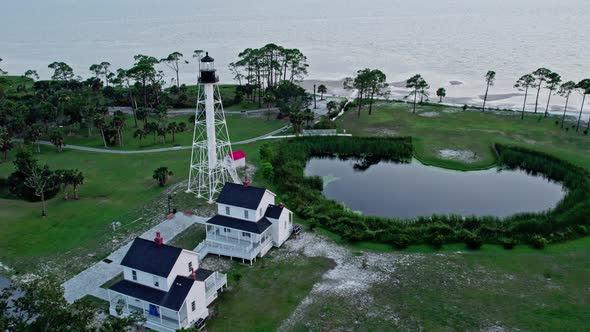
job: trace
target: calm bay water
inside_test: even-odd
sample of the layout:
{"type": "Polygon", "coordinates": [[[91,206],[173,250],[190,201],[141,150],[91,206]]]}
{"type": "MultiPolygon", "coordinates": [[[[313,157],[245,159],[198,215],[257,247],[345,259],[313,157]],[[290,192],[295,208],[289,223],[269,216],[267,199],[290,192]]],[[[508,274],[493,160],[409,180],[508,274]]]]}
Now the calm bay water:
{"type": "Polygon", "coordinates": [[[481,171],[461,172],[426,166],[416,161],[408,164],[381,161],[365,170],[358,170],[359,161],[355,160],[344,160],[325,158],[312,158],[308,163],[305,170],[306,175],[316,175],[324,177],[325,181],[324,195],[329,198],[340,201],[353,210],[361,211],[365,215],[406,218],[436,214],[450,214],[505,217],[519,212],[539,212],[553,208],[566,194],[561,185],[539,176],[531,176],[520,170],[504,170],[492,169],[481,171]]]}
{"type": "MultiPolygon", "coordinates": [[[[115,68],[131,65],[133,55],[141,53],[162,57],[175,50],[189,55],[194,49],[208,49],[218,61],[222,81],[231,81],[226,64],[236,60],[238,52],[248,47],[258,47],[270,42],[301,49],[309,58],[311,79],[340,79],[366,67],[383,69],[391,82],[403,81],[415,73],[422,73],[434,89],[446,86],[451,103],[478,102],[484,88],[483,76],[488,69],[495,69],[498,74],[497,84],[492,91],[493,106],[517,106],[522,99],[511,86],[518,77],[541,66],[552,68],[566,78],[577,81],[590,75],[590,44],[584,40],[584,31],[590,31],[590,1],[586,0],[363,0],[301,0],[213,1],[191,0],[25,0],[21,1],[4,1],[1,7],[0,34],[0,57],[4,59],[0,67],[14,74],[19,74],[30,68],[37,69],[45,78],[50,74],[46,66],[57,59],[72,64],[77,74],[89,76],[88,68],[93,62],[110,61],[115,68]],[[458,81],[463,84],[451,85],[451,81],[458,81]]],[[[194,84],[196,65],[187,65],[183,70],[182,81],[194,84]]],[[[553,109],[558,111],[562,98],[554,98],[553,109]]],[[[394,96],[401,96],[405,92],[394,88],[394,96]]],[[[572,103],[572,111],[578,108],[576,95],[572,103]]]]}

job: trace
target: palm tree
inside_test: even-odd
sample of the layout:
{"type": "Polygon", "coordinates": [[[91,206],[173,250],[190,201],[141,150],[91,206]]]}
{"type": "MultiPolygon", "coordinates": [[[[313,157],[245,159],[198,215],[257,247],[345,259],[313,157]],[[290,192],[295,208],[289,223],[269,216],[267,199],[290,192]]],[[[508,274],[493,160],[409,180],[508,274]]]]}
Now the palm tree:
{"type": "Polygon", "coordinates": [[[147,133],[146,131],[141,129],[136,129],[133,135],[133,137],[139,139],[140,143],[140,148],[142,145],[142,140],[147,137],[147,133]]]}
{"type": "Polygon", "coordinates": [[[488,95],[489,88],[494,85],[495,78],[496,76],[496,72],[491,70],[487,72],[485,76],[486,86],[486,91],[484,97],[483,105],[482,108],[482,112],[485,111],[485,107],[488,95]]]}
{"type": "Polygon", "coordinates": [[[67,201],[68,199],[68,187],[73,184],[73,179],[75,175],[73,171],[74,170],[57,170],[55,173],[56,177],[63,187],[63,199],[67,201]]]}
{"type": "Polygon", "coordinates": [[[157,180],[159,185],[160,186],[164,186],[167,182],[169,177],[174,175],[173,174],[172,170],[171,172],[167,167],[159,167],[154,171],[153,175],[153,179],[157,180]]]}
{"type": "Polygon", "coordinates": [[[526,74],[519,78],[515,84],[514,87],[521,91],[525,90],[525,94],[521,116],[521,120],[524,119],[524,115],[529,88],[533,87],[535,82],[535,78],[534,76],[530,74],[526,74]]]}
{"type": "Polygon", "coordinates": [[[104,129],[105,127],[105,121],[104,117],[100,115],[96,115],[93,121],[95,127],[100,130],[103,141],[104,146],[106,149],[107,145],[104,129]]]}
{"type": "Polygon", "coordinates": [[[0,150],[3,154],[3,160],[5,161],[7,160],[7,156],[9,151],[12,150],[13,146],[12,140],[9,132],[7,129],[0,127],[0,150]]]}
{"type": "Polygon", "coordinates": [[[172,122],[168,124],[167,129],[168,132],[171,133],[172,137],[172,141],[175,142],[175,133],[179,131],[179,127],[177,123],[176,122],[172,122]]]}
{"type": "Polygon", "coordinates": [[[320,93],[320,100],[324,100],[323,96],[326,92],[327,94],[327,87],[325,85],[321,84],[317,87],[317,92],[320,93]]]}
{"type": "Polygon", "coordinates": [[[535,84],[531,86],[537,88],[537,92],[535,104],[535,109],[534,113],[537,113],[538,103],[540,91],[543,84],[548,78],[552,71],[546,68],[539,68],[532,73],[532,76],[536,79],[536,83],[535,84]]]}
{"type": "Polygon", "coordinates": [[[566,101],[563,113],[561,124],[561,129],[565,128],[564,127],[564,122],[567,110],[570,94],[574,91],[576,87],[576,83],[572,81],[569,81],[562,84],[558,92],[559,95],[566,98],[566,101]]]}
{"type": "MultiPolygon", "coordinates": [[[[576,84],[576,88],[579,89],[583,97],[583,98],[579,115],[576,128],[576,131],[578,131],[585,102],[585,98],[587,94],[590,94],[590,79],[585,79],[576,84]]],[[[589,119],[587,129],[590,129],[590,121],[589,119]]]]}
{"type": "Polygon", "coordinates": [[[57,130],[56,130],[52,132],[50,136],[50,140],[55,147],[56,145],[57,152],[62,152],[63,150],[63,146],[65,146],[65,144],[63,136],[61,132],[57,130]]]}
{"type": "Polygon", "coordinates": [[[549,91],[549,93],[545,112],[544,117],[548,117],[548,111],[552,94],[554,90],[555,90],[559,87],[562,80],[560,75],[554,72],[551,72],[547,77],[546,87],[549,91]]]}
{"type": "Polygon", "coordinates": [[[77,170],[72,171],[73,175],[71,179],[71,183],[73,190],[73,195],[75,200],[79,200],[78,194],[78,190],[79,186],[83,184],[84,180],[84,176],[82,172],[76,169],[77,170]]]}
{"type": "Polygon", "coordinates": [[[446,97],[446,89],[441,87],[442,88],[437,89],[436,94],[439,98],[439,103],[443,103],[442,102],[443,97],[446,97]]]}

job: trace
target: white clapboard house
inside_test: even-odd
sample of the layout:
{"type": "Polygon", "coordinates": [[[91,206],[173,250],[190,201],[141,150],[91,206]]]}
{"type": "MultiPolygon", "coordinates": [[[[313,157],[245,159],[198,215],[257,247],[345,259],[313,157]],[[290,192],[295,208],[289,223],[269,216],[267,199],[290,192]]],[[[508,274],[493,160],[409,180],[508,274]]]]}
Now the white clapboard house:
{"type": "Polygon", "coordinates": [[[189,327],[200,326],[209,314],[208,307],[218,296],[218,292],[227,286],[227,276],[221,273],[199,268],[199,259],[195,252],[171,246],[164,244],[161,236],[158,232],[156,237],[153,241],[140,238],[135,239],[121,262],[123,269],[124,279],[111,286],[108,290],[110,306],[110,314],[119,316],[127,316],[134,312],[142,313],[146,318],[144,325],[149,329],[166,332],[189,327]]]}
{"type": "Polygon", "coordinates": [[[275,194],[266,189],[251,186],[247,177],[243,184],[226,183],[219,195],[217,201],[218,214],[206,222],[206,239],[195,249],[200,259],[209,254],[214,254],[247,260],[251,263],[258,257],[262,257],[273,247],[280,247],[289,237],[293,229],[293,213],[281,204],[275,205],[275,194]]]}

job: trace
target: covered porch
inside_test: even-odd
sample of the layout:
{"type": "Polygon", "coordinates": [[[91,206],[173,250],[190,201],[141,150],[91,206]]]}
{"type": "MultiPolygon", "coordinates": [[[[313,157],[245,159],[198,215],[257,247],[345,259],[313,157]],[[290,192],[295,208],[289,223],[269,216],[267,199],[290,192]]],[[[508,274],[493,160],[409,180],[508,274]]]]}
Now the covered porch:
{"type": "Polygon", "coordinates": [[[208,253],[226,256],[233,258],[241,258],[243,262],[247,260],[251,262],[255,260],[257,256],[262,257],[272,246],[272,242],[271,229],[269,228],[260,234],[249,232],[243,230],[208,224],[206,227],[206,240],[199,244],[195,250],[199,256],[200,259],[204,258],[208,253]]]}
{"type": "Polygon", "coordinates": [[[188,327],[188,321],[186,309],[184,305],[177,311],[167,308],[123,294],[108,289],[109,301],[109,310],[111,315],[126,317],[134,313],[141,313],[146,319],[144,326],[157,331],[166,332],[173,332],[184,327],[188,327]]]}

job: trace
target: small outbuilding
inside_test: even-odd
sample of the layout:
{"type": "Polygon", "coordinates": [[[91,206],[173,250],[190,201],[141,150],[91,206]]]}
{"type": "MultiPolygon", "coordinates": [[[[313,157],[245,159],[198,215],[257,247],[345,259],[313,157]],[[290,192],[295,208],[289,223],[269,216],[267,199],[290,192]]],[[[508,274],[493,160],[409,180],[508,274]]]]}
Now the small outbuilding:
{"type": "Polygon", "coordinates": [[[229,157],[232,161],[236,168],[243,167],[247,166],[246,165],[246,157],[245,153],[241,150],[236,150],[228,155],[229,157]]]}

